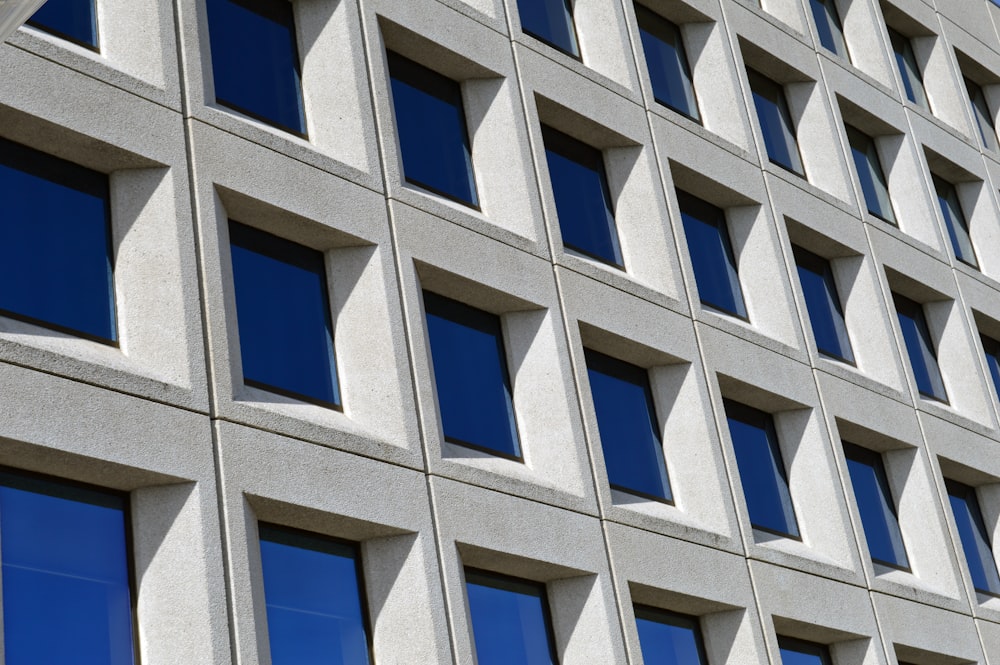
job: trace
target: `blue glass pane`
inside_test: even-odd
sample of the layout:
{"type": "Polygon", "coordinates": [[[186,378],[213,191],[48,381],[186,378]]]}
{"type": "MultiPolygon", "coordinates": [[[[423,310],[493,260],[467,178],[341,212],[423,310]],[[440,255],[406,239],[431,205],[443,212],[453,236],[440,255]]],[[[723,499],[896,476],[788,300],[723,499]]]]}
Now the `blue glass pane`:
{"type": "Polygon", "coordinates": [[[793,247],[797,270],[818,350],[827,356],[853,363],[853,355],[843,315],[832,272],[828,262],[824,259],[798,247],[793,247]]]}
{"type": "Polygon", "coordinates": [[[248,384],[307,400],[335,406],[340,405],[323,254],[237,223],[230,223],[232,262],[244,380],[248,384]]]}
{"type": "Polygon", "coordinates": [[[623,262],[601,152],[568,136],[544,126],[543,133],[548,167],[563,243],[567,247],[619,267],[623,267],[623,262]]]}
{"type": "Polygon", "coordinates": [[[846,128],[853,159],[861,186],[867,209],[870,213],[887,221],[894,222],[894,218],[889,197],[888,190],[874,141],[869,136],[850,126],[846,128]]]}
{"type": "Polygon", "coordinates": [[[97,47],[98,41],[95,4],[95,0],[47,0],[28,21],[29,24],[44,30],[62,38],[87,46],[97,47]]]}
{"type": "Polygon", "coordinates": [[[748,77],[765,146],[770,161],[802,176],[803,170],[793,128],[781,86],[752,70],[748,70],[748,77]]]}
{"type": "Polygon", "coordinates": [[[745,318],[747,314],[723,210],[678,190],[677,196],[699,296],[702,303],[721,311],[745,318]]]}
{"type": "Polygon", "coordinates": [[[215,93],[217,102],[245,114],[299,135],[305,135],[306,131],[302,100],[300,72],[292,5],[288,0],[208,0],[207,4],[215,93]]]}
{"type": "Polygon", "coordinates": [[[88,490],[71,489],[48,482],[17,478],[2,474],[0,483],[0,537],[2,544],[4,647],[6,665],[38,665],[42,663],[71,663],[75,665],[131,665],[134,657],[124,499],[88,490]]]}
{"type": "Polygon", "coordinates": [[[696,120],[699,116],[691,80],[691,76],[681,36],[677,26],[642,6],[636,5],[635,9],[645,58],[654,94],[656,101],[696,120]]]}
{"type": "Polygon", "coordinates": [[[928,105],[919,68],[909,39],[891,28],[887,28],[906,96],[908,100],[927,109],[928,105]]]}
{"type": "Polygon", "coordinates": [[[942,401],[947,401],[947,396],[938,365],[934,349],[921,306],[913,301],[893,293],[899,323],[913,372],[920,394],[942,401]]]}
{"type": "Polygon", "coordinates": [[[570,0],[518,0],[518,10],[523,31],[560,50],[575,57],[579,57],[579,53],[571,9],[570,0]]]}
{"type": "Polygon", "coordinates": [[[445,439],[452,442],[516,458],[521,456],[514,417],[510,385],[505,356],[500,320],[496,316],[429,292],[423,292],[438,401],[445,439]]]}
{"type": "Polygon", "coordinates": [[[847,58],[847,51],[837,11],[832,0],[810,0],[810,5],[820,41],[824,48],[842,57],[847,58]]]}
{"type": "Polygon", "coordinates": [[[272,665],[369,665],[368,641],[358,579],[358,554],[355,547],[319,538],[262,525],[260,529],[260,544],[271,658],[272,665]]]}
{"type": "Polygon", "coordinates": [[[973,115],[980,138],[984,147],[994,151],[998,149],[996,132],[993,123],[993,117],[982,89],[977,83],[965,78],[965,83],[970,99],[973,115]]]}
{"type": "Polygon", "coordinates": [[[543,586],[491,576],[467,570],[466,574],[469,609],[478,665],[557,665],[553,652],[543,586]]]}
{"type": "Polygon", "coordinates": [[[416,63],[390,52],[388,58],[395,115],[405,179],[428,190],[476,207],[478,201],[460,86],[458,83],[416,63]]]}
{"type": "Polygon", "coordinates": [[[991,338],[981,335],[981,339],[984,349],[986,363],[995,387],[998,396],[1000,396],[1000,342],[991,338]]]}
{"type": "Polygon", "coordinates": [[[1000,596],[1000,577],[975,492],[972,488],[950,481],[946,481],[951,507],[974,587],[979,591],[1000,596]]]}
{"type": "Polygon", "coordinates": [[[847,464],[870,555],[874,561],[904,568],[908,568],[908,561],[903,544],[902,538],[881,459],[873,453],[845,445],[847,464]]]}
{"type": "Polygon", "coordinates": [[[116,334],[110,241],[108,176],[0,139],[0,197],[4,202],[4,211],[0,218],[0,309],[13,316],[100,340],[114,342],[116,334]]]}
{"type": "Polygon", "coordinates": [[[705,665],[706,661],[704,656],[700,633],[696,618],[656,610],[636,607],[636,621],[644,665],[705,665]]]}
{"type": "Polygon", "coordinates": [[[974,267],[978,265],[965,218],[954,185],[932,174],[932,180],[935,187],[940,208],[956,258],[974,267]]]}
{"type": "Polygon", "coordinates": [[[588,375],[596,413],[604,457],[610,484],[614,488],[647,496],[671,500],[671,494],[665,466],[658,424],[646,370],[586,349],[588,375]]]}
{"type": "Polygon", "coordinates": [[[794,646],[780,646],[781,665],[828,665],[829,661],[825,654],[825,650],[820,645],[810,645],[806,647],[794,646]]]}

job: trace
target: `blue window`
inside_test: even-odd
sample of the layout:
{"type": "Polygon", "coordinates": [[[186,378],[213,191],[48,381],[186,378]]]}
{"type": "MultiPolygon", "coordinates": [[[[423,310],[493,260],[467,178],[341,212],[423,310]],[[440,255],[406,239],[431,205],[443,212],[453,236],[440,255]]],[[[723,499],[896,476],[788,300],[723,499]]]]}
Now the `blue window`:
{"type": "Polygon", "coordinates": [[[845,442],[844,449],[848,469],[870,554],[874,562],[908,571],[909,565],[890,488],[881,456],[867,449],[845,442]]]}
{"type": "Polygon", "coordinates": [[[544,584],[533,582],[466,568],[465,573],[466,587],[476,654],[477,665],[556,665],[558,661],[555,651],[551,625],[544,584]]]}
{"type": "Polygon", "coordinates": [[[472,164],[472,156],[459,83],[395,53],[387,52],[397,130],[405,180],[415,185],[478,209],[478,199],[472,164]]]}
{"type": "Polygon", "coordinates": [[[780,85],[756,71],[748,68],[747,72],[757,115],[768,156],[770,161],[798,175],[804,175],[795,134],[795,129],[790,116],[783,89],[780,85]]]}
{"type": "Polygon", "coordinates": [[[507,366],[500,319],[495,315],[433,293],[425,291],[423,295],[431,354],[441,419],[446,441],[520,460],[521,454],[514,416],[511,387],[507,366]]]}
{"type": "Polygon", "coordinates": [[[824,48],[845,59],[849,58],[844,38],[840,17],[834,0],[810,0],[810,5],[820,42],[824,48]]]}
{"type": "Polygon", "coordinates": [[[920,70],[909,38],[890,27],[886,27],[888,32],[906,97],[909,101],[926,109],[929,108],[920,70]]]}
{"type": "Polygon", "coordinates": [[[853,364],[854,359],[838,292],[830,264],[827,260],[797,246],[792,246],[793,253],[801,286],[818,351],[822,354],[832,358],[853,364]]]}
{"type": "Polygon", "coordinates": [[[341,402],[338,386],[324,257],[322,253],[235,222],[229,222],[233,271],[244,382],[248,385],[338,409],[341,402]]]}
{"type": "Polygon", "coordinates": [[[794,538],[800,538],[789,489],[786,472],[771,414],[725,399],[725,409],[744,494],[752,526],[756,529],[794,538]]]}
{"type": "Polygon", "coordinates": [[[947,403],[948,399],[938,364],[932,338],[921,305],[894,292],[893,297],[900,327],[919,392],[923,396],[947,403]]]}
{"type": "Polygon", "coordinates": [[[677,191],[678,202],[701,303],[714,309],[746,319],[747,315],[724,211],[686,192],[677,191]]]}
{"type": "Polygon", "coordinates": [[[985,359],[995,388],[998,396],[1000,396],[1000,341],[981,334],[980,337],[984,351],[985,359]]]}
{"type": "Polygon", "coordinates": [[[113,279],[108,176],[4,140],[0,139],[0,198],[5,202],[0,221],[0,314],[113,345],[117,338],[113,279]]]}
{"type": "Polygon", "coordinates": [[[305,137],[306,129],[302,98],[300,65],[292,4],[287,0],[208,0],[207,6],[216,101],[220,104],[299,136],[305,137]]]}
{"type": "Polygon", "coordinates": [[[846,129],[848,140],[867,209],[872,214],[887,222],[895,223],[895,221],[885,177],[874,140],[869,136],[854,127],[847,125],[846,129]]]}
{"type": "Polygon", "coordinates": [[[637,605],[634,609],[644,665],[707,665],[707,661],[698,618],[655,608],[637,605]]]}
{"type": "Polygon", "coordinates": [[[998,150],[997,136],[993,121],[993,117],[981,86],[966,77],[964,81],[970,100],[973,117],[981,140],[984,147],[994,151],[998,150]]]}
{"type": "Polygon", "coordinates": [[[976,255],[972,244],[967,221],[964,214],[954,185],[933,174],[932,177],[940,209],[956,258],[973,267],[978,267],[976,255]]]}
{"type": "Polygon", "coordinates": [[[988,533],[974,488],[951,480],[945,479],[946,487],[956,526],[974,587],[979,592],[1000,597],[1000,578],[988,533]]]}
{"type": "Polygon", "coordinates": [[[526,33],[559,50],[575,58],[579,58],[579,51],[573,18],[571,0],[518,0],[518,8],[522,29],[526,33]]]}
{"type": "Polygon", "coordinates": [[[42,663],[72,663],[76,665],[129,665],[134,662],[131,578],[128,537],[128,504],[125,496],[88,487],[0,471],[0,538],[2,542],[3,624],[5,665],[36,665],[42,663]]]}
{"type": "Polygon", "coordinates": [[[614,212],[601,151],[553,129],[543,126],[542,130],[549,173],[563,242],[566,247],[620,268],[624,265],[615,223],[614,212]]]}
{"type": "Polygon", "coordinates": [[[356,545],[282,527],[260,524],[259,529],[262,567],[271,662],[275,665],[298,665],[308,663],[328,665],[367,665],[371,664],[359,549],[356,545]]]}
{"type": "Polygon", "coordinates": [[[781,665],[831,665],[828,648],[824,645],[786,637],[778,636],[778,642],[781,661],[781,665]]]}
{"type": "Polygon", "coordinates": [[[663,453],[658,420],[656,414],[647,370],[586,348],[585,353],[589,379],[609,481],[612,488],[646,497],[668,501],[672,499],[663,453]]]}
{"type": "Polygon", "coordinates": [[[26,23],[66,40],[97,50],[98,43],[97,15],[94,0],[47,0],[26,23]]]}
{"type": "Polygon", "coordinates": [[[635,5],[635,9],[642,45],[654,95],[656,101],[696,121],[700,121],[692,83],[691,73],[680,31],[676,25],[641,5],[635,5]]]}

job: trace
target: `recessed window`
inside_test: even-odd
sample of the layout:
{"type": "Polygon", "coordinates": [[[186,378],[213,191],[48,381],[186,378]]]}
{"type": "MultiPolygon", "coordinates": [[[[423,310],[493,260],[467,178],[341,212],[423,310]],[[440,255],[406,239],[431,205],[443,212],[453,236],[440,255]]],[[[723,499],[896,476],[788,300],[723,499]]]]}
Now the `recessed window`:
{"type": "Polygon", "coordinates": [[[767,413],[730,400],[725,400],[725,409],[744,494],[752,526],[756,529],[788,537],[799,538],[799,532],[789,490],[786,471],[780,450],[772,416],[767,413]]]}
{"type": "Polygon", "coordinates": [[[724,211],[686,192],[677,191],[677,197],[700,301],[708,307],[746,319],[747,315],[724,211]]]}
{"type": "Polygon", "coordinates": [[[894,224],[895,220],[884,173],[879,157],[875,142],[872,138],[854,127],[849,125],[845,127],[855,166],[868,212],[883,220],[894,224]]]}
{"type": "Polygon", "coordinates": [[[109,183],[108,176],[11,142],[0,139],[0,197],[4,202],[4,211],[0,218],[0,298],[0,314],[109,344],[115,344],[117,339],[113,276],[109,183]]]}
{"type": "Polygon", "coordinates": [[[782,86],[754,70],[748,69],[747,74],[766,150],[770,161],[800,176],[804,174],[793,125],[782,86]]]}
{"type": "Polygon", "coordinates": [[[124,495],[82,486],[0,471],[0,538],[3,544],[2,565],[4,655],[7,665],[30,665],[42,663],[79,663],[83,653],[86,661],[129,665],[135,661],[129,534],[128,501],[124,495]]]}
{"type": "Polygon", "coordinates": [[[844,442],[844,450],[852,486],[871,558],[874,562],[901,569],[910,569],[899,525],[895,504],[893,500],[881,455],[855,445],[844,442]]]}
{"type": "Polygon", "coordinates": [[[940,208],[956,258],[973,267],[979,267],[969,233],[968,225],[964,214],[954,185],[932,174],[932,178],[940,208]]]}
{"type": "Polygon", "coordinates": [[[324,257],[322,253],[261,231],[230,221],[231,251],[240,345],[244,381],[247,385],[338,409],[341,403],[337,377],[324,257]]]}
{"type": "Polygon", "coordinates": [[[782,636],[778,636],[778,642],[781,661],[781,665],[831,665],[831,661],[828,648],[824,645],[814,643],[782,636]]]}
{"type": "Polygon", "coordinates": [[[575,58],[579,58],[579,49],[574,25],[571,0],[518,0],[518,9],[522,30],[526,33],[559,50],[575,58]]]}
{"type": "Polygon", "coordinates": [[[514,416],[510,379],[508,372],[500,317],[433,293],[425,291],[423,295],[438,403],[445,441],[520,460],[521,453],[514,416]]]}
{"type": "Polygon", "coordinates": [[[989,536],[974,488],[951,480],[946,479],[946,486],[952,511],[974,587],[979,592],[1000,597],[1000,579],[989,536]]]}
{"type": "Polygon", "coordinates": [[[670,501],[672,497],[664,460],[659,424],[656,414],[647,370],[586,348],[585,352],[589,379],[609,481],[612,488],[650,498],[670,501]]]}
{"type": "Polygon", "coordinates": [[[261,524],[259,528],[261,560],[271,664],[276,665],[297,665],[305,663],[322,663],[332,665],[370,665],[368,632],[362,593],[360,552],[357,545],[281,527],[261,524]]]}
{"type": "Polygon", "coordinates": [[[391,52],[387,52],[396,124],[405,180],[410,183],[478,209],[478,199],[472,163],[472,155],[459,83],[421,65],[391,52]]]}
{"type": "Polygon", "coordinates": [[[928,102],[923,84],[921,72],[917,63],[910,39],[890,27],[886,27],[888,32],[906,97],[909,101],[928,110],[928,102]]]}
{"type": "Polygon", "coordinates": [[[994,127],[992,114],[981,86],[966,77],[964,81],[970,100],[973,117],[983,146],[987,149],[994,151],[998,150],[997,135],[994,127]]]}
{"type": "Polygon", "coordinates": [[[97,50],[98,42],[97,14],[94,0],[46,0],[42,6],[28,19],[27,23],[61,38],[97,50]]]}
{"type": "Polygon", "coordinates": [[[892,293],[901,331],[919,392],[923,396],[947,403],[947,396],[938,364],[934,344],[925,317],[922,305],[899,294],[892,293]]]}
{"type": "Polygon", "coordinates": [[[1000,397],[1000,341],[984,335],[980,334],[980,337],[984,351],[985,358],[996,392],[1000,397]]]}
{"type": "Polygon", "coordinates": [[[673,23],[641,5],[634,5],[644,54],[654,95],[656,101],[696,121],[700,121],[690,70],[680,29],[673,23]]]}
{"type": "Polygon", "coordinates": [[[844,39],[841,21],[834,0],[810,0],[810,5],[820,42],[824,48],[843,58],[848,60],[848,53],[844,39]]]}
{"type": "Polygon", "coordinates": [[[707,661],[698,618],[651,607],[637,605],[634,609],[644,665],[706,665],[707,661]]]}
{"type": "Polygon", "coordinates": [[[822,354],[832,358],[853,364],[854,359],[847,331],[840,299],[831,267],[827,260],[797,246],[792,246],[793,253],[801,286],[818,351],[822,354]]]}
{"type": "Polygon", "coordinates": [[[538,583],[467,568],[465,572],[466,588],[475,647],[475,658],[478,665],[555,665],[558,661],[555,651],[545,585],[538,583]]]}
{"type": "Polygon", "coordinates": [[[613,206],[601,151],[556,130],[543,126],[542,130],[547,162],[563,243],[568,248],[620,268],[624,267],[615,221],[613,206]]]}
{"type": "Polygon", "coordinates": [[[287,0],[208,0],[207,5],[215,96],[219,104],[305,138],[306,130],[301,83],[301,73],[292,3],[287,0]]]}

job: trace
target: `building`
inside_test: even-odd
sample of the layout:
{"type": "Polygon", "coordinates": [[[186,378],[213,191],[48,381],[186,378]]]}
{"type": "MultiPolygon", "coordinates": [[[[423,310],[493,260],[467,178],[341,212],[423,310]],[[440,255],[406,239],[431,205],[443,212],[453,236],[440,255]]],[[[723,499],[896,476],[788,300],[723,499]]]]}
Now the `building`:
{"type": "Polygon", "coordinates": [[[0,48],[0,512],[5,660],[9,664],[231,664],[308,662],[314,652],[390,664],[522,662],[586,665],[628,663],[903,665],[1000,664],[1000,191],[1000,5],[992,0],[467,0],[52,0],[0,48]]]}

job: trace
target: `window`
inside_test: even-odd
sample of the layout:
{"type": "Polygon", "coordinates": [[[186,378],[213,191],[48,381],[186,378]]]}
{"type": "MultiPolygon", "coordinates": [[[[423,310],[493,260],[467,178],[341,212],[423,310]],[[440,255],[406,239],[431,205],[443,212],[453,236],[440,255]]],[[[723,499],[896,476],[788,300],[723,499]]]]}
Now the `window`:
{"type": "Polygon", "coordinates": [[[3,471],[0,475],[0,538],[3,544],[2,561],[4,655],[6,665],[33,665],[39,663],[81,663],[81,654],[87,654],[85,661],[129,665],[135,661],[133,638],[128,502],[124,495],[98,489],[3,471]]]}
{"type": "Polygon", "coordinates": [[[908,570],[909,565],[890,488],[881,456],[867,449],[845,442],[844,449],[848,469],[870,554],[874,562],[897,568],[908,570]]]}
{"type": "Polygon", "coordinates": [[[338,386],[324,257],[322,253],[255,229],[230,221],[232,262],[241,355],[244,381],[247,385],[326,406],[340,408],[341,401],[338,386]]]}
{"type": "Polygon", "coordinates": [[[725,409],[744,494],[752,525],[755,529],[799,539],[798,528],[789,490],[786,472],[771,414],[725,399],[725,409]]]}
{"type": "Polygon", "coordinates": [[[477,665],[554,665],[558,662],[554,647],[551,624],[544,584],[509,577],[467,568],[465,572],[466,588],[475,647],[477,665]]]}
{"type": "Polygon", "coordinates": [[[714,309],[746,319],[747,315],[724,211],[686,192],[677,191],[678,202],[701,303],[714,309]]]}
{"type": "Polygon", "coordinates": [[[271,661],[274,665],[297,665],[303,663],[322,663],[330,665],[370,665],[368,633],[364,606],[360,554],[356,545],[286,528],[261,524],[259,528],[261,560],[271,661]]]}
{"type": "Polygon", "coordinates": [[[809,1],[820,42],[824,48],[843,58],[848,60],[848,54],[839,15],[834,0],[811,0],[809,1]]]}
{"type": "Polygon", "coordinates": [[[923,396],[947,403],[948,399],[938,365],[934,346],[921,305],[901,295],[892,293],[900,327],[919,392],[923,396]]]}
{"type": "Polygon", "coordinates": [[[432,362],[445,441],[520,460],[521,454],[514,416],[512,397],[500,320],[497,316],[430,292],[425,291],[423,295],[432,362]]]}
{"type": "Polygon", "coordinates": [[[822,645],[782,636],[778,636],[779,651],[782,665],[832,665],[827,647],[822,645]]]}
{"type": "Polygon", "coordinates": [[[994,127],[992,115],[982,88],[976,83],[965,76],[965,84],[970,100],[973,117],[980,138],[984,147],[994,151],[998,150],[997,135],[994,127]]]}
{"type": "Polygon", "coordinates": [[[302,98],[300,66],[292,3],[287,0],[208,0],[207,7],[216,102],[220,104],[304,138],[306,129],[302,98]]]}
{"type": "Polygon", "coordinates": [[[656,101],[696,121],[700,121],[697,105],[692,84],[692,77],[680,31],[676,25],[641,5],[634,5],[643,49],[653,91],[656,101]]]}
{"type": "Polygon", "coordinates": [[[946,486],[956,526],[974,587],[979,592],[1000,597],[1000,577],[992,550],[989,535],[980,508],[974,488],[951,480],[945,480],[946,486]]]}
{"type": "Polygon", "coordinates": [[[106,175],[5,140],[0,139],[0,197],[4,202],[4,213],[0,218],[0,295],[0,314],[109,344],[115,344],[117,339],[111,244],[109,179],[106,175]]]}
{"type": "Polygon", "coordinates": [[[656,414],[647,370],[586,348],[585,353],[589,379],[609,481],[612,488],[646,497],[668,501],[672,499],[663,453],[658,420],[656,414]]]}
{"type": "Polygon", "coordinates": [[[980,334],[980,338],[983,346],[985,358],[993,383],[999,397],[1000,395],[1000,342],[984,335],[980,334]]]}
{"type": "Polygon", "coordinates": [[[818,351],[822,354],[832,358],[853,364],[854,358],[835,281],[829,262],[825,259],[797,246],[792,246],[793,253],[801,286],[818,351]]]}
{"type": "Polygon", "coordinates": [[[573,18],[571,0],[517,0],[522,29],[526,33],[559,50],[575,58],[579,58],[579,51],[573,18]]]}
{"type": "Polygon", "coordinates": [[[926,109],[929,108],[920,70],[917,63],[910,39],[888,26],[887,29],[906,97],[909,101],[926,109]]]}
{"type": "Polygon", "coordinates": [[[979,267],[971,240],[966,219],[964,214],[954,185],[932,174],[932,179],[941,211],[956,258],[973,267],[979,267]]]}
{"type": "Polygon", "coordinates": [[[708,665],[698,618],[655,608],[636,605],[635,614],[644,665],[708,665]]]}
{"type": "Polygon", "coordinates": [[[472,156],[459,83],[394,53],[388,52],[388,61],[396,123],[405,179],[409,183],[478,209],[478,199],[472,164],[472,156]]]}
{"type": "Polygon", "coordinates": [[[44,4],[34,13],[27,23],[61,38],[97,50],[98,44],[97,14],[94,0],[46,0],[44,4]]]}
{"type": "Polygon", "coordinates": [[[620,268],[624,265],[615,223],[615,218],[601,151],[556,130],[543,126],[542,130],[548,168],[563,242],[566,247],[620,268]]]}
{"type": "Polygon", "coordinates": [[[798,175],[804,175],[794,129],[782,87],[758,72],[748,69],[747,72],[758,119],[768,155],[770,161],[798,175]]]}
{"type": "Polygon", "coordinates": [[[868,212],[885,221],[895,224],[895,221],[885,177],[880,161],[875,142],[872,138],[854,127],[849,125],[845,127],[855,166],[868,212]]]}

